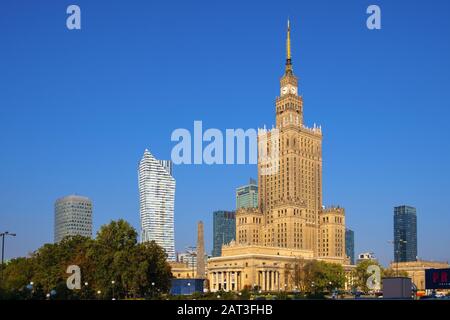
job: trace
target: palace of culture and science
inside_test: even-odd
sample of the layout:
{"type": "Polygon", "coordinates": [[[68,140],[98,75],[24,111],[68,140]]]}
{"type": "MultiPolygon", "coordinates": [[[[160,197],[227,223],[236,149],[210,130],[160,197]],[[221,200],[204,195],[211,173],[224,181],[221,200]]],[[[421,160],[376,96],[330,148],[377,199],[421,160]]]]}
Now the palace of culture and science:
{"type": "Polygon", "coordinates": [[[280,95],[276,99],[276,127],[271,130],[260,130],[258,137],[258,208],[248,208],[238,209],[236,213],[236,240],[222,247],[222,255],[208,260],[208,278],[211,291],[233,291],[257,287],[264,291],[295,290],[292,272],[301,261],[312,259],[341,264],[348,272],[351,268],[345,253],[345,210],[339,207],[325,208],[322,201],[322,132],[320,127],[307,128],[303,122],[303,99],[298,93],[298,80],[293,71],[290,44],[290,27],[288,22],[286,46],[286,61],[284,74],[280,81],[280,95]],[[277,156],[274,168],[268,170],[273,161],[268,164],[261,150],[261,145],[269,151],[275,148],[277,156]]]}

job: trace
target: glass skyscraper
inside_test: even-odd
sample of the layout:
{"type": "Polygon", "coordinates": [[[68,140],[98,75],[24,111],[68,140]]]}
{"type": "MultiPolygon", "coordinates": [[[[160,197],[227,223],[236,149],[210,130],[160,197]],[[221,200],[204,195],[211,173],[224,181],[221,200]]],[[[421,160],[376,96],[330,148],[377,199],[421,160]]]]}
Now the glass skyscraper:
{"type": "Polygon", "coordinates": [[[213,214],[213,247],[212,256],[215,257],[221,256],[221,250],[223,244],[227,244],[232,241],[236,239],[236,220],[234,211],[214,211],[213,214]]]}
{"type": "Polygon", "coordinates": [[[172,175],[172,162],[168,160],[158,160],[146,149],[139,165],[139,170],[138,174],[139,178],[140,210],[141,230],[141,241],[144,242],[153,240],[159,245],[165,249],[169,261],[175,261],[174,220],[175,180],[172,175]]]}
{"type": "Polygon", "coordinates": [[[347,228],[345,232],[345,243],[346,257],[347,255],[350,259],[350,262],[353,266],[355,263],[355,259],[354,240],[354,231],[350,229],[347,228]]]}
{"type": "Polygon", "coordinates": [[[416,208],[409,206],[403,205],[394,208],[394,256],[395,262],[417,261],[417,221],[416,208]]]}
{"type": "Polygon", "coordinates": [[[257,208],[258,206],[258,187],[256,181],[252,179],[250,179],[249,185],[245,185],[236,189],[236,209],[243,208],[257,208]]]}
{"type": "Polygon", "coordinates": [[[86,197],[75,195],[71,195],[58,199],[55,203],[54,237],[54,242],[56,243],[61,241],[65,237],[79,235],[86,237],[92,237],[92,203],[90,199],[86,197]]]}

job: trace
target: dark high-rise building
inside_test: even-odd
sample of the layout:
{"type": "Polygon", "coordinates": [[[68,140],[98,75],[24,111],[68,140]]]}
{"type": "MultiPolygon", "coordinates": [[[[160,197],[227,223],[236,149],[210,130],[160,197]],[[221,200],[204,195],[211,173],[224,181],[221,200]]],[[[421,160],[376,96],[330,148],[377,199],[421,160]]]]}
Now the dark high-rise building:
{"type": "Polygon", "coordinates": [[[409,206],[403,205],[394,208],[394,256],[395,262],[417,261],[417,223],[416,208],[409,206]]]}
{"type": "Polygon", "coordinates": [[[234,211],[215,211],[213,214],[213,247],[212,256],[217,257],[221,255],[222,244],[227,244],[232,241],[236,239],[236,220],[234,211]]]}
{"type": "Polygon", "coordinates": [[[350,259],[350,263],[353,265],[355,264],[355,260],[354,241],[354,231],[350,229],[346,229],[345,234],[345,243],[346,257],[347,255],[350,259]]]}

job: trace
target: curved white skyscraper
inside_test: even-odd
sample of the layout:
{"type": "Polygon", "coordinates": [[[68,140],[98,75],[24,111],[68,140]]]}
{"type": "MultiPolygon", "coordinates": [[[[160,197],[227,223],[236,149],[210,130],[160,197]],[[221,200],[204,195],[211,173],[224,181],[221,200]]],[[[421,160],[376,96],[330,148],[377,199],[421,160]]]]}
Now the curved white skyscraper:
{"type": "Polygon", "coordinates": [[[139,170],[138,174],[139,178],[140,209],[141,229],[141,241],[144,242],[153,240],[158,244],[165,249],[169,261],[175,261],[174,222],[174,208],[175,186],[175,180],[172,175],[172,162],[169,160],[158,160],[146,149],[139,165],[139,170]]]}

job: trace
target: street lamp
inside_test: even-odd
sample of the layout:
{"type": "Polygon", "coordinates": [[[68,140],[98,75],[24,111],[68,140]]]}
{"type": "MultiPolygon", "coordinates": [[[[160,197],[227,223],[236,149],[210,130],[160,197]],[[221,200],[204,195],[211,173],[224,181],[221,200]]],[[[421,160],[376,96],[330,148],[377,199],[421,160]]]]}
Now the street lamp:
{"type": "Polygon", "coordinates": [[[112,300],[115,300],[115,286],[114,288],[115,281],[113,280],[111,281],[113,294],[112,296],[112,300]]]}
{"type": "Polygon", "coordinates": [[[15,233],[11,233],[7,231],[6,232],[0,233],[0,235],[2,238],[2,247],[1,264],[1,279],[3,282],[3,277],[4,261],[5,243],[5,238],[6,236],[10,236],[15,237],[16,235],[15,233]]]}
{"type": "Polygon", "coordinates": [[[399,239],[398,243],[398,248],[395,248],[395,240],[392,240],[388,241],[388,243],[393,244],[395,252],[394,257],[396,265],[396,275],[398,278],[399,274],[399,263],[400,247],[402,244],[406,244],[407,242],[406,240],[400,239],[399,239]]]}

